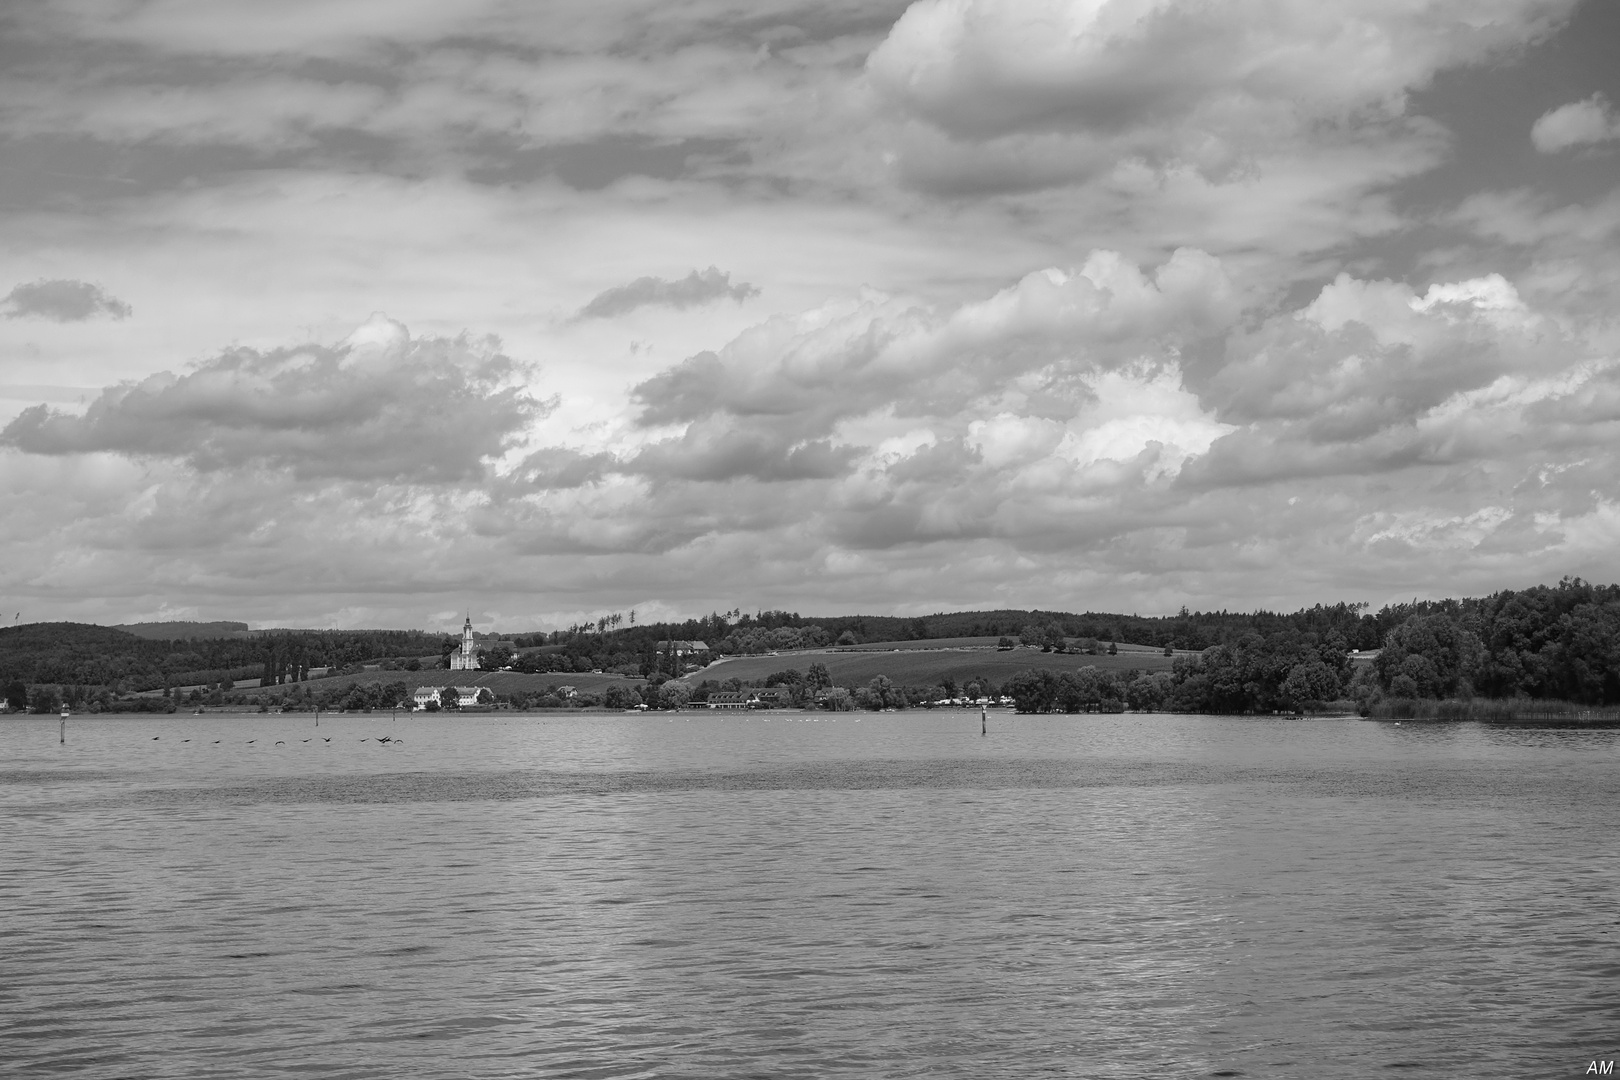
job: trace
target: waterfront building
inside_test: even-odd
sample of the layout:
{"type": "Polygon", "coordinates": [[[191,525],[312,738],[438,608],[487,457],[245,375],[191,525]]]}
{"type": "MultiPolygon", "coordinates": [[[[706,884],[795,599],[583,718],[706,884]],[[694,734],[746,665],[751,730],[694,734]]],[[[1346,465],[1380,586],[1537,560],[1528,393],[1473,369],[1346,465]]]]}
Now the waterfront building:
{"type": "Polygon", "coordinates": [[[458,706],[463,708],[479,705],[480,686],[457,686],[453,687],[435,686],[417,687],[413,694],[413,707],[415,711],[425,710],[430,702],[442,703],[442,694],[447,689],[453,689],[456,693],[458,706]]]}

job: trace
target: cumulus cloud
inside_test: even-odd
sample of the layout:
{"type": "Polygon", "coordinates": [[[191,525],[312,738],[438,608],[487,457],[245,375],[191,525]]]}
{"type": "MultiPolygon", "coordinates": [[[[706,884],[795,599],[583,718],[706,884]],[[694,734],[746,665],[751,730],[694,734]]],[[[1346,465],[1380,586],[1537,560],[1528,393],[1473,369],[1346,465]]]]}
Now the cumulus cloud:
{"type": "Polygon", "coordinates": [[[1620,140],[1620,121],[1604,94],[1597,93],[1588,98],[1567,104],[1546,113],[1536,120],[1531,130],[1531,139],[1536,149],[1543,154],[1551,154],[1576,147],[1620,140]]]}
{"type": "Polygon", "coordinates": [[[1324,5],[1306,0],[1250,0],[1218,5],[1169,0],[1045,0],[1016,4],[984,0],[918,0],[869,59],[867,70],[876,89],[893,107],[961,147],[983,146],[986,161],[1025,155],[1036,169],[1084,177],[1128,156],[1156,163],[1181,162],[1218,177],[1244,171],[1253,154],[1295,140],[1333,144],[1354,128],[1390,123],[1404,115],[1407,92],[1425,86],[1436,72],[1534,38],[1571,9],[1569,0],[1450,0],[1420,9],[1386,0],[1324,5]]]}
{"type": "Polygon", "coordinates": [[[1144,340],[1185,341],[1222,329],[1238,312],[1235,291],[1219,261],[1200,251],[1182,248],[1149,276],[1115,252],[1096,252],[1078,269],[1053,268],[1033,273],[988,299],[945,311],[877,293],[760,324],[718,351],[699,354],[633,388],[644,425],[679,423],[727,413],[738,420],[819,435],[826,424],[892,406],[904,415],[955,410],[1016,388],[1017,394],[1073,392],[1073,386],[1041,381],[1042,369],[1086,370],[1136,360],[1144,340]],[[1035,376],[1026,390],[1021,378],[1035,376]]]}
{"type": "Polygon", "coordinates": [[[0,433],[0,443],[34,455],[113,453],[132,457],[177,459],[204,473],[258,467],[287,470],[302,478],[448,483],[480,479],[489,461],[508,450],[547,406],[533,399],[518,381],[526,370],[489,340],[412,338],[402,325],[378,315],[339,345],[261,350],[232,349],[180,375],[166,372],[104,390],[81,416],[38,405],[25,410],[0,433]]]}
{"type": "Polygon", "coordinates": [[[36,317],[61,322],[79,322],[102,316],[121,320],[132,314],[132,307],[93,284],[69,279],[41,279],[34,282],[16,285],[0,302],[0,313],[9,319],[36,317]]]}
{"type": "Polygon", "coordinates": [[[759,294],[760,290],[754,285],[744,282],[731,283],[730,273],[711,266],[701,271],[693,270],[683,278],[673,281],[651,276],[644,276],[624,285],[616,286],[599,294],[583,307],[577,317],[581,319],[615,317],[645,306],[667,306],[682,310],[711,303],[723,299],[730,299],[740,303],[759,294]]]}
{"type": "MultiPolygon", "coordinates": [[[[1569,336],[1528,308],[1511,283],[1497,273],[1463,281],[1434,283],[1422,294],[1398,282],[1357,280],[1346,273],[1327,286],[1310,305],[1231,337],[1218,365],[1200,370],[1195,384],[1222,419],[1240,426],[1182,473],[1182,482],[1209,488],[1322,476],[1379,476],[1425,467],[1467,467],[1563,440],[1538,429],[1533,407],[1547,400],[1571,403],[1577,394],[1589,394],[1607,378],[1592,363],[1583,340],[1569,336]]],[[[1588,428],[1571,446],[1603,437],[1597,428],[1588,428]]]]}
{"type": "Polygon", "coordinates": [[[130,571],[194,601],[198,568],[225,579],[252,573],[368,611],[363,594],[531,596],[563,589],[567,605],[639,603],[651,595],[695,605],[817,597],[827,611],[877,596],[924,605],[1166,606],[1187,595],[1235,595],[1249,604],[1291,603],[1435,575],[1493,586],[1546,573],[1591,572],[1613,514],[1599,498],[1620,460],[1620,359],[1541,311],[1502,273],[1411,284],[1341,275],[1293,310],[1242,310],[1220,260],[1190,249],[1148,268],[1112,252],[1094,252],[1077,267],[1036,272],[976,300],[936,305],[870,292],[768,320],[641,382],[621,423],[563,429],[518,388],[525,374],[488,341],[410,337],[399,325],[377,318],[337,346],[225,353],[188,371],[109,391],[80,416],[36,408],[4,430],[0,478],[22,492],[60,488],[0,525],[15,564],[0,569],[0,581],[82,582],[134,597],[130,571]],[[312,560],[308,535],[336,538],[312,560]]]}

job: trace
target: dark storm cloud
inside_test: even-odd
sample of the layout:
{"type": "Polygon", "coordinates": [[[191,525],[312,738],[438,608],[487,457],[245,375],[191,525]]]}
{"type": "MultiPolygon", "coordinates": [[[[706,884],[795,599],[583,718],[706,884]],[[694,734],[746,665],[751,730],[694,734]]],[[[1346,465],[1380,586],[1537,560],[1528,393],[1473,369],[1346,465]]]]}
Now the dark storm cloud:
{"type": "Polygon", "coordinates": [[[711,266],[701,271],[693,270],[686,277],[672,281],[652,276],[641,277],[627,284],[608,289],[597,296],[581,309],[577,318],[607,318],[627,313],[641,307],[653,305],[669,306],[682,310],[728,298],[740,303],[760,293],[758,288],[746,282],[731,283],[730,273],[711,266]]]}
{"type": "Polygon", "coordinates": [[[62,455],[107,452],[133,457],[181,459],[204,473],[255,466],[289,470],[299,478],[448,483],[484,476],[487,460],[504,452],[531,420],[549,409],[509,383],[520,369],[510,358],[462,340],[426,339],[386,347],[310,347],[262,352],[239,348],[205,362],[186,375],[163,374],[103,391],[81,417],[38,405],[24,411],[0,433],[0,443],[33,454],[62,455]]]}
{"type": "Polygon", "coordinates": [[[18,284],[0,303],[0,312],[8,319],[31,317],[43,318],[59,322],[79,322],[103,316],[121,320],[132,314],[132,308],[126,303],[107,293],[98,286],[85,282],[66,279],[41,279],[32,283],[18,284]]]}

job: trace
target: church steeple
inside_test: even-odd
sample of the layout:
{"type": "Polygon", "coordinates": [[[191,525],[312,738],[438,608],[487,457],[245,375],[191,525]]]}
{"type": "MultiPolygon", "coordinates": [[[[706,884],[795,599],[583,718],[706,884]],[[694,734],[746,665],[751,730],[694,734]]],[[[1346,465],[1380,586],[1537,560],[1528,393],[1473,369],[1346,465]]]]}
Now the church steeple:
{"type": "Polygon", "coordinates": [[[477,649],[474,632],[471,624],[469,611],[463,628],[462,643],[458,653],[451,657],[451,669],[462,670],[475,670],[478,666],[476,653],[477,649]]]}

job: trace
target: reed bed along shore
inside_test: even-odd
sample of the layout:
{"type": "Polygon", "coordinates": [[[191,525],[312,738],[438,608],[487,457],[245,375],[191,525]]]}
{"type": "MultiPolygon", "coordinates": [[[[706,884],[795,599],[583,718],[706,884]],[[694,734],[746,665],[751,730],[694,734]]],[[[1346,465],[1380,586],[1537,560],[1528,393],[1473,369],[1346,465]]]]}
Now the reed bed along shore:
{"type": "Polygon", "coordinates": [[[1620,725],[1620,707],[1610,706],[1602,707],[1557,700],[1500,699],[1447,700],[1392,698],[1371,705],[1368,719],[1389,719],[1445,722],[1524,723],[1559,725],[1620,725]]]}

